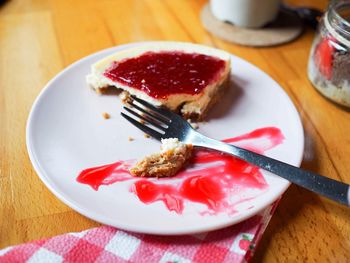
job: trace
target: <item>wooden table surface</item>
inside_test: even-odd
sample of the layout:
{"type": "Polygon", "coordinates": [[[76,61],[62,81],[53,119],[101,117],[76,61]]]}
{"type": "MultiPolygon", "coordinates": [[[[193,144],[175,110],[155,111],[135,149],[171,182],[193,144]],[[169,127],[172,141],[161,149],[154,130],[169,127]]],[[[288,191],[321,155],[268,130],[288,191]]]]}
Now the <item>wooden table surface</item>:
{"type": "MultiPolygon", "coordinates": [[[[71,63],[99,50],[125,43],[149,40],[165,40],[188,41],[217,47],[237,55],[258,66],[272,77],[283,87],[295,104],[301,116],[305,131],[305,153],[302,167],[338,180],[350,183],[350,112],[339,107],[322,97],[309,83],[306,73],[307,62],[314,31],[308,28],[296,41],[282,46],[266,48],[254,48],[240,46],[223,41],[208,33],[202,26],[199,15],[206,1],[184,0],[98,0],[10,0],[2,3],[0,7],[0,195],[0,248],[72,231],[79,231],[101,225],[75,212],[60,201],[46,188],[34,171],[27,154],[25,139],[26,120],[33,102],[46,83],[60,71],[71,63]]],[[[253,261],[276,262],[296,262],[315,261],[345,262],[350,260],[350,209],[334,203],[296,186],[292,185],[284,195],[282,200],[258,247],[253,261]]],[[[302,3],[321,8],[326,8],[326,1],[295,1],[291,2],[297,4],[302,3]]]]}

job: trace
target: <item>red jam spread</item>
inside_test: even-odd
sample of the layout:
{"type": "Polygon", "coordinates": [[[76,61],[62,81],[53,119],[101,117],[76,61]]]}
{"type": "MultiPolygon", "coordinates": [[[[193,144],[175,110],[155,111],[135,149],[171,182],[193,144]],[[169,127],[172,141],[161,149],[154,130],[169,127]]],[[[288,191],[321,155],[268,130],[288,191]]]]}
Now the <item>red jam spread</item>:
{"type": "Polygon", "coordinates": [[[184,93],[193,95],[198,94],[209,84],[214,82],[218,79],[219,75],[225,67],[225,61],[218,58],[201,54],[191,53],[186,53],[179,51],[164,51],[162,52],[147,52],[138,57],[126,59],[119,62],[115,62],[105,71],[104,75],[114,81],[119,82],[125,85],[142,91],[154,98],[165,98],[172,94],[184,93]]]}
{"type": "MultiPolygon", "coordinates": [[[[118,161],[114,163],[83,170],[76,179],[80,183],[89,185],[96,191],[103,185],[109,185],[126,181],[131,181],[131,192],[136,195],[139,200],[147,205],[158,201],[163,202],[169,211],[174,211],[179,214],[182,213],[187,203],[197,203],[205,205],[208,209],[209,213],[215,213],[235,211],[235,206],[250,199],[255,198],[266,190],[268,186],[259,168],[239,159],[235,157],[218,152],[202,149],[200,149],[194,153],[194,157],[190,161],[189,166],[197,168],[193,169],[186,169],[176,175],[176,177],[160,178],[162,179],[134,177],[129,173],[129,169],[135,164],[136,160],[118,161]]],[[[233,143],[237,146],[251,150],[261,154],[283,143],[284,137],[281,131],[275,127],[266,127],[224,141],[228,143],[233,143]]]]}

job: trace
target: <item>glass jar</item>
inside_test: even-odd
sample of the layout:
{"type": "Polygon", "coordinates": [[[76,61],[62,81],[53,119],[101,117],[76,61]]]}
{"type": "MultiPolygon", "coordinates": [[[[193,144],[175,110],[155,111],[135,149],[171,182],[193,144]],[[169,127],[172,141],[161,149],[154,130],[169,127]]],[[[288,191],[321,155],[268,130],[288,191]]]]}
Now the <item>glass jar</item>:
{"type": "Polygon", "coordinates": [[[350,107],[350,1],[341,0],[343,1],[335,1],[331,4],[321,20],[320,21],[317,34],[312,45],[308,66],[308,76],[315,88],[325,96],[334,101],[345,106],[350,107]]]}

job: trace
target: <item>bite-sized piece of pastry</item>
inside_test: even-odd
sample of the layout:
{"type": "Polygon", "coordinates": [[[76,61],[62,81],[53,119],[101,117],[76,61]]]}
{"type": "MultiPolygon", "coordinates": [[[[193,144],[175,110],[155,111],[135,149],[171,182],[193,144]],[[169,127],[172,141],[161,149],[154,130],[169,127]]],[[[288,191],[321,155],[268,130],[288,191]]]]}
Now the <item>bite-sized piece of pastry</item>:
{"type": "Polygon", "coordinates": [[[147,156],[130,169],[130,173],[135,176],[144,177],[170,177],[176,175],[185,165],[192,155],[193,147],[192,145],[179,142],[177,138],[171,138],[169,139],[162,139],[161,153],[157,153],[147,156]]]}

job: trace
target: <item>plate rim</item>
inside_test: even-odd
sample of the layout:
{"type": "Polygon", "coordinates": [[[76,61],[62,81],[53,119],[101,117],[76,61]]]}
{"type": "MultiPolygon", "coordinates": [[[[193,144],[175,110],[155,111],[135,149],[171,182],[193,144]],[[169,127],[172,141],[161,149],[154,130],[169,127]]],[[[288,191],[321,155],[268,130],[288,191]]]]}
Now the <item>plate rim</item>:
{"type": "MultiPolygon", "coordinates": [[[[237,224],[259,213],[280,198],[287,189],[291,183],[284,179],[285,185],[278,191],[273,192],[272,197],[269,202],[262,206],[253,208],[237,218],[233,222],[229,220],[220,224],[213,224],[209,227],[199,225],[188,228],[164,231],[155,229],[150,230],[147,226],[131,226],[120,221],[117,224],[108,218],[99,215],[93,211],[86,211],[86,209],[80,207],[78,203],[59,191],[55,189],[55,185],[50,179],[46,171],[41,167],[40,162],[36,156],[32,139],[33,129],[32,123],[38,108],[37,106],[48,91],[52,84],[73,68],[78,66],[93,57],[114,51],[126,49],[126,48],[146,44],[155,44],[158,42],[175,42],[173,41],[143,41],[123,44],[101,50],[77,60],[60,71],[52,78],[51,78],[39,93],[33,103],[29,113],[26,125],[26,146],[29,157],[33,167],[37,175],[47,188],[62,202],[80,214],[94,221],[119,228],[126,231],[148,234],[165,235],[177,235],[192,234],[206,232],[224,228],[233,225],[237,224]]],[[[280,95],[284,97],[289,104],[290,110],[296,118],[298,127],[295,128],[300,134],[300,152],[295,164],[292,164],[299,167],[303,159],[305,137],[301,117],[290,97],[280,84],[274,80],[271,76],[251,62],[231,53],[231,56],[248,64],[268,77],[278,88],[280,95]]]]}

